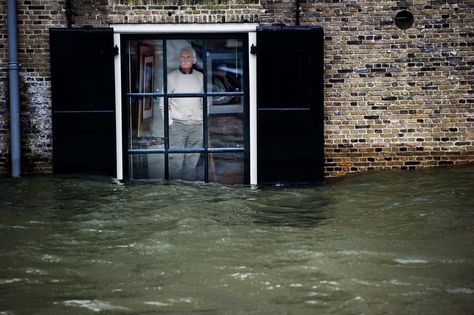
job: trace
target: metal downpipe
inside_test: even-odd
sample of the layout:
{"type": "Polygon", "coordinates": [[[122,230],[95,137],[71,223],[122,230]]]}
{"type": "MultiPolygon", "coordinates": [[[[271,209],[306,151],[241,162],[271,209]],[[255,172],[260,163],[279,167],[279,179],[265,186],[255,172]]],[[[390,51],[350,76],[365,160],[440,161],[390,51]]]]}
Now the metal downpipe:
{"type": "Polygon", "coordinates": [[[19,85],[19,68],[17,44],[17,37],[16,0],[7,0],[7,17],[8,39],[8,59],[9,81],[10,116],[11,148],[11,177],[21,177],[21,146],[20,123],[20,108],[19,85]]]}
{"type": "Polygon", "coordinates": [[[300,26],[300,17],[301,13],[300,0],[296,0],[295,7],[295,24],[296,26],[300,26]]]}

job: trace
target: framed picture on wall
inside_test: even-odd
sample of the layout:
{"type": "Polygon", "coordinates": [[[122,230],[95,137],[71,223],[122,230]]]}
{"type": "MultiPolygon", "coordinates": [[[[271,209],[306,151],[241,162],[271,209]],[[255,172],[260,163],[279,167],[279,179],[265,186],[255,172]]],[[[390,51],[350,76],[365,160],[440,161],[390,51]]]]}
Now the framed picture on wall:
{"type": "MultiPolygon", "coordinates": [[[[153,91],[154,77],[154,50],[152,45],[146,44],[142,44],[138,46],[139,67],[138,78],[138,93],[150,93],[153,91]]],[[[137,135],[140,137],[145,136],[150,130],[150,123],[153,117],[153,101],[152,97],[142,97],[138,99],[137,120],[137,135]]]]}
{"type": "MultiPolygon", "coordinates": [[[[140,61],[141,59],[140,68],[140,93],[152,93],[154,84],[153,82],[154,74],[154,55],[152,49],[140,49],[140,61]],[[149,54],[141,53],[147,51],[150,50],[149,54]]],[[[153,117],[153,105],[151,96],[143,98],[141,118],[142,120],[149,119],[153,117]]]]}

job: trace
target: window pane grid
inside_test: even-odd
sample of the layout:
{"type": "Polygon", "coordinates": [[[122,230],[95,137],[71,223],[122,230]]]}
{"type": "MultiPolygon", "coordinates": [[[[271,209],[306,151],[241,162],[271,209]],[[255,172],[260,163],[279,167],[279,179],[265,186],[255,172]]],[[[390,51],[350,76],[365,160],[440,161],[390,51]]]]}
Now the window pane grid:
{"type": "MultiPolygon", "coordinates": [[[[203,52],[200,56],[202,63],[197,71],[202,72],[203,78],[203,93],[176,93],[168,92],[168,83],[167,76],[171,71],[168,67],[168,39],[163,39],[161,44],[163,57],[161,61],[162,63],[162,91],[142,92],[130,92],[126,94],[130,105],[129,109],[131,113],[134,107],[139,106],[139,101],[133,101],[140,98],[143,101],[147,99],[162,99],[163,107],[163,146],[160,148],[147,148],[146,146],[142,148],[134,148],[129,146],[127,152],[131,158],[134,156],[144,156],[159,155],[163,156],[164,167],[164,179],[170,179],[169,160],[169,156],[173,154],[196,153],[202,153],[204,173],[204,181],[207,182],[216,176],[211,174],[210,161],[212,157],[212,169],[216,168],[213,154],[223,154],[230,157],[234,154],[244,154],[246,150],[242,142],[242,148],[239,143],[236,147],[211,147],[210,139],[209,112],[209,106],[217,106],[226,110],[227,103],[216,103],[213,98],[218,97],[235,98],[240,99],[240,103],[246,96],[246,93],[238,89],[225,91],[219,90],[215,91],[210,89],[208,83],[211,74],[207,72],[209,68],[207,57],[208,53],[208,39],[201,39],[203,52]],[[202,98],[202,114],[204,119],[202,121],[203,135],[202,148],[174,148],[170,147],[170,104],[170,98],[188,98],[191,97],[197,97],[202,98]]],[[[222,115],[222,113],[214,111],[214,115],[222,115]]],[[[215,78],[214,72],[211,78],[215,78]]],[[[130,170],[130,174],[133,174],[133,170],[130,170]]],[[[242,102],[239,106],[244,106],[242,102]]],[[[130,123],[130,128],[134,128],[130,123]]],[[[129,142],[132,143],[130,136],[129,142]]]]}
{"type": "Polygon", "coordinates": [[[209,96],[207,97],[214,96],[245,96],[245,92],[209,92],[205,93],[127,93],[127,97],[131,98],[152,97],[166,97],[164,96],[173,97],[204,97],[209,96]]]}

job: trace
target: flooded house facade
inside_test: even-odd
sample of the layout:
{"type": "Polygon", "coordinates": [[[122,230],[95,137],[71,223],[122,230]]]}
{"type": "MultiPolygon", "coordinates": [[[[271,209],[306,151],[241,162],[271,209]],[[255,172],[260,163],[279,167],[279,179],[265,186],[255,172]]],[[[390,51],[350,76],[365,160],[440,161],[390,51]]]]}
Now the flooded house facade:
{"type": "Polygon", "coordinates": [[[474,159],[474,116],[473,77],[474,1],[425,1],[185,0],[84,0],[78,1],[0,0],[2,10],[0,55],[2,68],[0,83],[0,176],[9,176],[16,162],[22,174],[77,173],[99,173],[122,179],[186,179],[226,183],[308,183],[321,181],[326,178],[375,169],[412,169],[472,163],[474,159]],[[14,122],[9,78],[16,72],[18,76],[19,120],[14,122]],[[197,145],[189,146],[174,140],[192,127],[199,136],[197,145]],[[15,3],[17,38],[9,38],[7,15],[15,3]],[[13,40],[17,41],[17,61],[11,59],[9,48],[13,40]],[[21,159],[13,158],[14,141],[18,141],[21,159]],[[189,168],[178,175],[174,165],[178,162],[189,168]],[[184,117],[176,108],[195,108],[184,117]],[[20,140],[14,140],[12,126],[20,130],[20,140]],[[184,72],[186,63],[192,64],[191,72],[184,72]],[[181,82],[197,87],[188,91],[181,82]]]}

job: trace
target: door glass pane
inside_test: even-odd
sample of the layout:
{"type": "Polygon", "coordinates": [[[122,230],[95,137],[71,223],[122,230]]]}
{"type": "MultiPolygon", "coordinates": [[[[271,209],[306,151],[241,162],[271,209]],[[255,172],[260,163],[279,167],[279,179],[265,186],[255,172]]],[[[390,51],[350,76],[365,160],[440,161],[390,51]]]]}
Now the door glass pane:
{"type": "Polygon", "coordinates": [[[203,157],[201,153],[169,153],[169,179],[174,180],[180,179],[188,181],[200,181],[204,180],[204,161],[203,157]]]}
{"type": "Polygon", "coordinates": [[[209,113],[243,112],[241,97],[229,93],[243,92],[243,44],[242,40],[236,39],[213,39],[208,41],[207,63],[208,85],[208,91],[220,94],[209,98],[209,113]]]}
{"type": "Polygon", "coordinates": [[[208,139],[210,148],[244,148],[243,120],[243,113],[230,113],[228,114],[211,114],[209,117],[209,128],[208,139]]]}
{"type": "Polygon", "coordinates": [[[129,102],[129,135],[130,139],[129,144],[129,149],[151,149],[164,148],[164,121],[160,106],[163,98],[151,97],[143,97],[141,98],[131,98],[129,102]]]}
{"type": "Polygon", "coordinates": [[[203,113],[203,97],[169,97],[168,100],[168,116],[170,127],[176,122],[177,123],[194,126],[195,124],[201,128],[201,133],[202,135],[203,113]]]}
{"type": "Polygon", "coordinates": [[[131,179],[164,179],[164,154],[134,154],[130,156],[129,175],[131,179]]]}
{"type": "MultiPolygon", "coordinates": [[[[169,132],[169,145],[170,149],[186,149],[190,150],[195,149],[199,150],[203,148],[203,124],[186,124],[176,121],[175,121],[170,125],[169,132]]],[[[170,175],[170,179],[198,180],[196,173],[197,166],[200,158],[201,153],[197,152],[198,153],[178,153],[170,154],[169,159],[170,175]]]]}
{"type": "MultiPolygon", "coordinates": [[[[175,77],[171,81],[169,80],[171,75],[175,76],[179,74],[191,74],[191,77],[197,79],[196,73],[192,74],[195,71],[202,76],[203,70],[204,41],[195,39],[180,39],[176,40],[166,40],[167,50],[167,62],[168,84],[168,93],[203,93],[202,81],[198,89],[194,84],[186,85],[191,79],[189,78],[182,82],[175,77]]],[[[196,84],[192,80],[191,83],[196,84]]]]}
{"type": "Polygon", "coordinates": [[[162,92],[163,80],[163,40],[132,40],[128,42],[129,65],[128,90],[131,93],[157,93],[162,92]]]}
{"type": "Polygon", "coordinates": [[[209,181],[216,182],[228,184],[244,184],[244,153],[219,153],[209,154],[209,181]]]}

